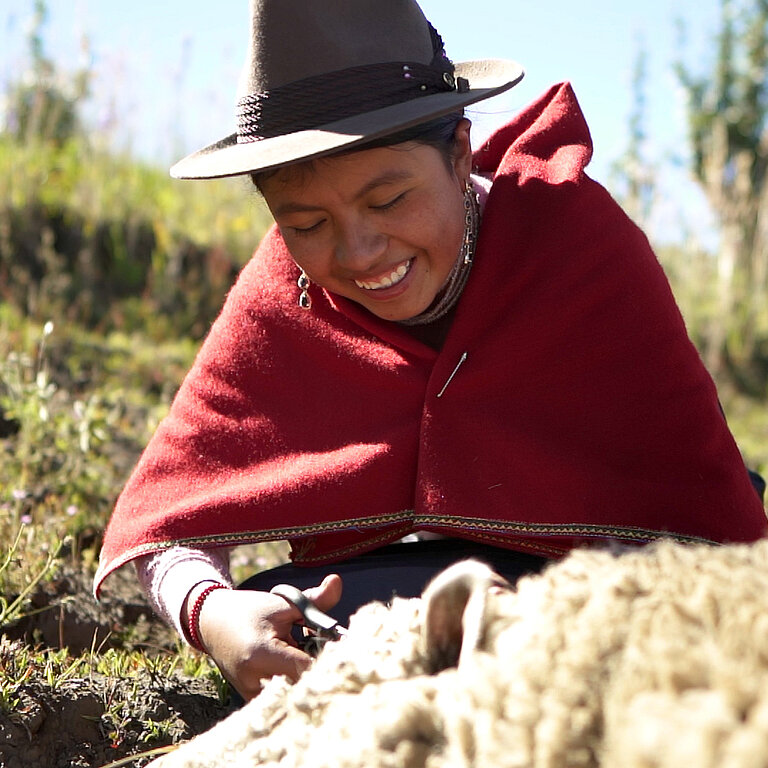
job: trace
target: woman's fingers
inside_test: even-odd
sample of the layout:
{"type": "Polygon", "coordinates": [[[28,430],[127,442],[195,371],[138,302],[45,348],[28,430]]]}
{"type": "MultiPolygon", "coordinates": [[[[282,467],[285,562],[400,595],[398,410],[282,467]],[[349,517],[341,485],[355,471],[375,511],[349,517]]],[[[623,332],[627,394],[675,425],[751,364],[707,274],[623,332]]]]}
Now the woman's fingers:
{"type": "Polygon", "coordinates": [[[343,587],[341,577],[336,574],[330,574],[324,578],[320,585],[304,590],[305,594],[310,598],[321,611],[329,611],[338,603],[341,597],[343,587]]]}
{"type": "Polygon", "coordinates": [[[269,653],[269,666],[271,675],[284,675],[294,683],[310,665],[312,662],[312,658],[304,652],[280,640],[276,640],[269,653]]]}
{"type": "MultiPolygon", "coordinates": [[[[277,675],[283,675],[295,682],[312,662],[312,658],[299,649],[291,633],[293,625],[302,621],[301,612],[292,604],[280,596],[268,593],[236,590],[216,590],[205,602],[199,618],[200,635],[207,650],[219,666],[223,674],[246,700],[260,693],[262,680],[277,675]]],[[[304,591],[323,613],[332,609],[341,597],[342,583],[339,575],[330,574],[319,585],[304,591]]]]}
{"type": "Polygon", "coordinates": [[[302,590],[285,584],[269,593],[284,600],[282,608],[271,617],[275,625],[280,628],[280,635],[285,637],[291,625],[305,623],[312,625],[312,615],[311,608],[317,608],[321,614],[331,610],[339,601],[342,591],[342,580],[336,573],[326,576],[320,585],[302,590]],[[309,600],[311,605],[306,604],[309,600]],[[290,593],[295,593],[295,597],[290,593]]]}
{"type": "MultiPolygon", "coordinates": [[[[263,679],[282,674],[295,682],[312,662],[312,658],[299,649],[291,634],[292,626],[301,620],[301,613],[284,598],[269,593],[243,590],[216,590],[206,601],[200,615],[200,634],[207,650],[226,678],[246,700],[254,697],[260,692],[263,679]]],[[[325,605],[335,604],[341,591],[340,579],[336,576],[328,578],[313,591],[325,605]]]]}

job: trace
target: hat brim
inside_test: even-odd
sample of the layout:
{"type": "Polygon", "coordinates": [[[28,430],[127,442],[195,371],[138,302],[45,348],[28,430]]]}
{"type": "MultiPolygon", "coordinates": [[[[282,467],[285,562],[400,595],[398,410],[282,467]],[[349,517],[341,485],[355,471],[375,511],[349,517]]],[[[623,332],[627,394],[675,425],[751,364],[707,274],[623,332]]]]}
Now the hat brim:
{"type": "Polygon", "coordinates": [[[520,63],[508,60],[481,60],[455,64],[455,76],[467,78],[471,87],[466,92],[452,91],[429,95],[338,121],[316,128],[246,143],[238,143],[236,133],[184,157],[170,169],[170,176],[181,179],[203,179],[233,176],[271,169],[325,155],[391,134],[499,94],[515,86],[525,75],[520,63]]]}

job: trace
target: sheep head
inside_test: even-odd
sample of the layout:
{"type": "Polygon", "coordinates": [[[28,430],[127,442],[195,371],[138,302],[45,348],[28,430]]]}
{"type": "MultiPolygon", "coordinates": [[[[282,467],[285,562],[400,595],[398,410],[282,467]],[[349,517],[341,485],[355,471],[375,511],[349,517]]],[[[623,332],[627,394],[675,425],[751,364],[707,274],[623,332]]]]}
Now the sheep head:
{"type": "Polygon", "coordinates": [[[482,647],[487,621],[488,594],[512,588],[511,584],[486,565],[476,560],[466,560],[453,565],[434,578],[424,591],[422,606],[422,642],[430,671],[434,673],[460,664],[468,655],[482,647]]]}

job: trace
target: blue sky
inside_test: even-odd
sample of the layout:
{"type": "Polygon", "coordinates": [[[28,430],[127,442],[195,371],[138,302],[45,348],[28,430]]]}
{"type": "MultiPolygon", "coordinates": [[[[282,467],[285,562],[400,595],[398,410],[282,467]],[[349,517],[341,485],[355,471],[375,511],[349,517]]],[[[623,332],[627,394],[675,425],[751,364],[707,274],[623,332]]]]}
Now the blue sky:
{"type": "MultiPolygon", "coordinates": [[[[626,149],[632,68],[641,45],[648,53],[648,125],[651,152],[660,163],[671,154],[685,152],[685,127],[682,97],[670,69],[679,51],[674,19],[683,18],[689,29],[689,48],[683,52],[690,63],[707,58],[717,25],[719,0],[647,0],[643,3],[602,0],[525,2],[518,0],[421,0],[423,11],[442,34],[449,55],[455,60],[490,57],[514,58],[525,66],[526,78],[516,89],[478,106],[472,117],[481,136],[558,81],[571,80],[590,125],[596,147],[591,173],[600,180],[607,181],[611,163],[626,149]]],[[[75,68],[82,55],[79,42],[84,33],[89,36],[95,72],[93,119],[143,156],[167,165],[179,155],[231,132],[233,95],[248,35],[247,0],[130,0],[49,0],[50,16],[46,32],[47,49],[64,67],[75,68]]],[[[31,11],[32,0],[0,0],[0,78],[15,77],[23,62],[25,27],[31,11]]]]}

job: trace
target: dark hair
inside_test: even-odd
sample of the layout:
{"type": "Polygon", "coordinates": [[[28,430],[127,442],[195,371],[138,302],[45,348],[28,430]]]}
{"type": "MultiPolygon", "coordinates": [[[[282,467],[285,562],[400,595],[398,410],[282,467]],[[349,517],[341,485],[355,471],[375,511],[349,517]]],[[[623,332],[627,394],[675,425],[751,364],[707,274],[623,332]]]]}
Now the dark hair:
{"type": "MultiPolygon", "coordinates": [[[[455,140],[455,133],[458,123],[464,118],[464,111],[460,110],[433,119],[402,130],[358,145],[338,153],[339,155],[369,149],[391,146],[408,142],[412,142],[433,147],[439,151],[449,168],[454,156],[455,140]]],[[[260,183],[276,173],[281,169],[271,169],[249,174],[253,183],[260,190],[260,183]]]]}
{"type": "Polygon", "coordinates": [[[447,161],[452,160],[455,141],[455,131],[458,124],[464,115],[463,110],[438,117],[431,120],[357,146],[353,149],[358,150],[390,146],[401,143],[410,142],[415,142],[433,147],[442,153],[447,161]]]}

